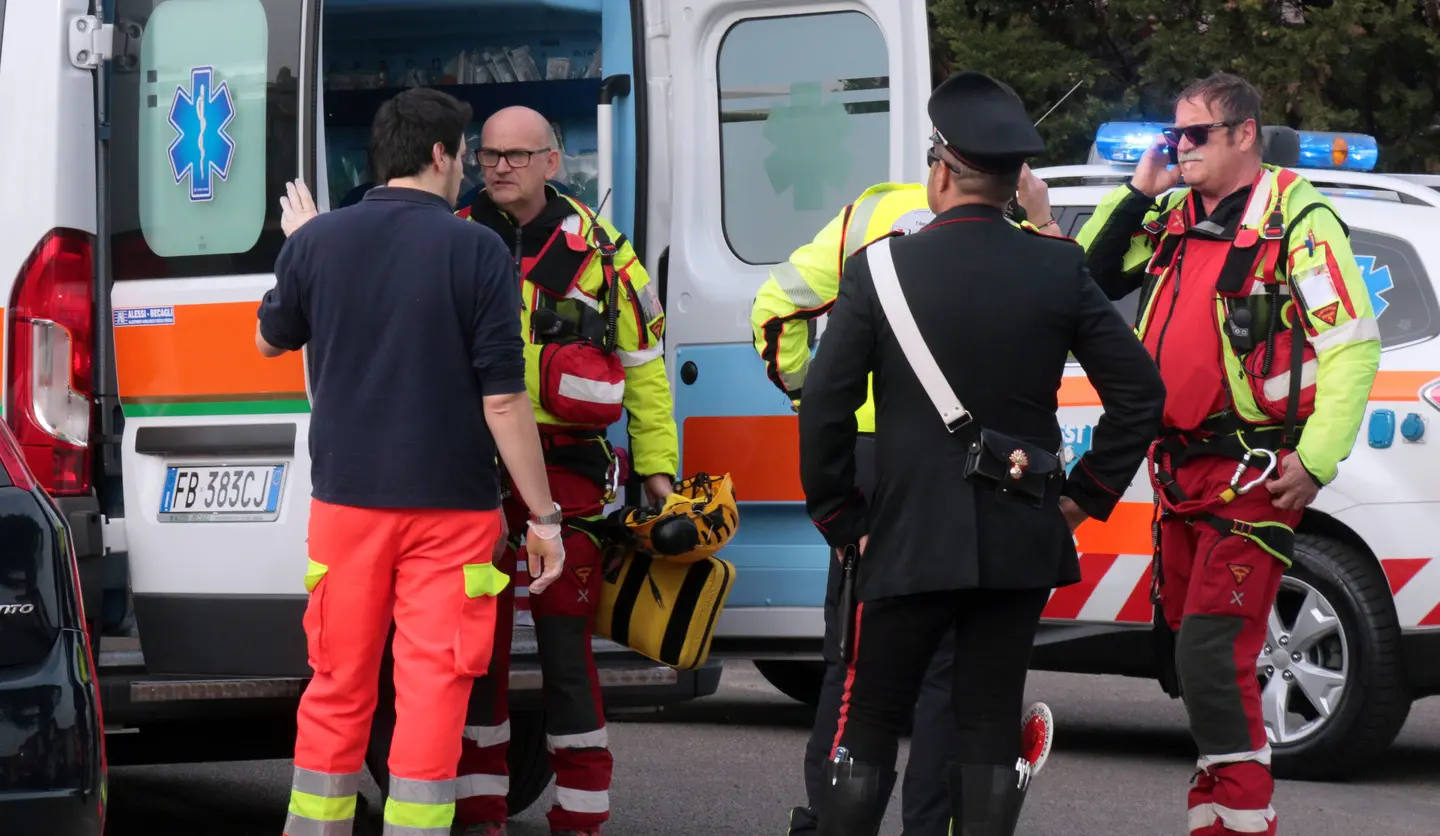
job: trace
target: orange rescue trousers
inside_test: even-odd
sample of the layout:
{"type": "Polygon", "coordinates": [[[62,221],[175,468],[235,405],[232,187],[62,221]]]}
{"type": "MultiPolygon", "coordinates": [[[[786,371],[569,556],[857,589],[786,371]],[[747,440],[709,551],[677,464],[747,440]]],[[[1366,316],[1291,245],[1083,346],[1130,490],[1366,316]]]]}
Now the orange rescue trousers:
{"type": "Polygon", "coordinates": [[[384,812],[384,836],[448,836],[454,816],[456,767],[473,678],[485,674],[493,655],[498,597],[510,579],[490,564],[501,524],[499,511],[376,509],[336,506],[312,499],[308,537],[310,562],[305,581],[310,598],[304,618],[309,663],[315,673],[302,697],[298,713],[294,779],[285,836],[350,836],[358,786],[377,701],[381,660],[393,617],[395,631],[393,644],[396,724],[389,756],[389,793],[384,812]]]}

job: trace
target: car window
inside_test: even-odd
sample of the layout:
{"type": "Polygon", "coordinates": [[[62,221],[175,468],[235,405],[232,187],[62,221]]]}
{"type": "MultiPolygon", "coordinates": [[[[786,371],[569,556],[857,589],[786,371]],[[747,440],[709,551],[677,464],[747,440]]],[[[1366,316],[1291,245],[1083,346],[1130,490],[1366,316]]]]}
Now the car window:
{"type": "Polygon", "coordinates": [[[720,131],[723,233],[733,254],[746,262],[768,264],[783,261],[797,247],[806,242],[844,206],[871,185],[887,180],[890,153],[888,53],[882,31],[871,18],[860,12],[844,12],[746,19],[728,28],[719,50],[717,71],[720,131]],[[825,49],[796,49],[796,44],[825,43],[825,49]]]}
{"type": "Polygon", "coordinates": [[[1402,238],[1370,230],[1352,229],[1351,238],[1352,247],[1370,295],[1384,347],[1388,349],[1428,339],[1440,334],[1440,317],[1433,285],[1414,246],[1402,238]]]}
{"type": "Polygon", "coordinates": [[[297,93],[301,56],[302,1],[292,0],[116,0],[116,23],[140,31],[138,62],[134,70],[114,69],[111,86],[112,152],[109,184],[113,270],[116,279],[237,275],[271,272],[285,237],[279,226],[279,198],[299,170],[297,93]]]}

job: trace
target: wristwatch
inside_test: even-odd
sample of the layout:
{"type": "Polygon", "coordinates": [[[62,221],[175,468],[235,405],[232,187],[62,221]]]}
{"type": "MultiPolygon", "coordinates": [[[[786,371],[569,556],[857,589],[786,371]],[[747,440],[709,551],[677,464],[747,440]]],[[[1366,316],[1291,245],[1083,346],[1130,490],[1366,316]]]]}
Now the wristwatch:
{"type": "Polygon", "coordinates": [[[540,517],[531,512],[530,515],[530,520],[538,525],[557,525],[561,523],[563,518],[561,507],[558,503],[554,503],[554,508],[553,512],[540,517]]]}

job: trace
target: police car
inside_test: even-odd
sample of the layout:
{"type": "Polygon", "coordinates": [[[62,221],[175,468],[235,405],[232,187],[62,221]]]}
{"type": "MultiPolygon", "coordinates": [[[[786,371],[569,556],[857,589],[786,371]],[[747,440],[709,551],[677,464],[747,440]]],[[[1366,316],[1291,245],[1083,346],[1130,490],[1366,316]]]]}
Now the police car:
{"type": "MultiPolygon", "coordinates": [[[[1379,150],[1371,136],[1266,128],[1264,132],[1266,161],[1296,170],[1330,199],[1351,231],[1351,244],[1368,288],[1383,342],[1382,360],[1359,438],[1335,481],[1322,490],[1297,530],[1296,563],[1284,576],[1259,664],[1264,716],[1278,777],[1336,778],[1363,766],[1391,744],[1415,699],[1440,693],[1440,480],[1440,442],[1428,428],[1440,407],[1440,313],[1435,280],[1440,277],[1440,176],[1375,174],[1379,150]]],[[[1152,490],[1142,468],[1108,523],[1088,522],[1078,530],[1083,582],[1055,592],[1043,616],[1047,619],[1033,665],[1052,670],[1153,676],[1149,641],[1152,490]]],[[[1065,235],[1075,237],[1103,196],[1126,181],[1162,124],[1108,123],[1098,130],[1088,164],[1035,170],[1047,184],[1054,215],[1065,235]]],[[[1076,458],[1086,450],[1100,409],[1077,364],[1072,364],[1059,398],[1068,452],[1076,458]]],[[[1133,320],[1139,291],[1115,303],[1128,322],[1133,320]]]]}

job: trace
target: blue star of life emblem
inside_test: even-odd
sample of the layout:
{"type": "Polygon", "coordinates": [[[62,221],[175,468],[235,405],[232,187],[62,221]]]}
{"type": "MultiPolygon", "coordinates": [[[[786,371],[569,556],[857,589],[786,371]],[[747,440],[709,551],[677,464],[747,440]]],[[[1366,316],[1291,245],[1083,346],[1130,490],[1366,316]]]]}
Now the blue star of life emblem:
{"type": "Polygon", "coordinates": [[[1383,311],[1388,307],[1389,302],[1381,295],[1395,287],[1388,265],[1383,265],[1376,269],[1376,257],[1372,255],[1356,255],[1355,259],[1362,272],[1363,279],[1369,292],[1374,316],[1378,319],[1383,311]]]}
{"type": "Polygon", "coordinates": [[[223,181],[227,179],[236,149],[235,143],[226,130],[236,113],[228,82],[214,83],[214,68],[209,66],[191,68],[189,89],[178,86],[167,121],[177,134],[167,152],[177,186],[189,177],[189,199],[193,202],[212,200],[214,193],[214,176],[223,181]]]}

